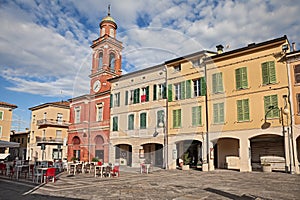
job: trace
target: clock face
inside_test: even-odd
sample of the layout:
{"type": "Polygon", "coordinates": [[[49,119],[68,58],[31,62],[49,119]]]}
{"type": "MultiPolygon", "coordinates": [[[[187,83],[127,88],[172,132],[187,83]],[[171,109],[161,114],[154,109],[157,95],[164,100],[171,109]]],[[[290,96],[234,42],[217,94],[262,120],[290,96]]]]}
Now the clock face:
{"type": "Polygon", "coordinates": [[[101,84],[99,80],[98,80],[94,82],[93,86],[93,90],[94,92],[98,92],[100,90],[101,84]]]}

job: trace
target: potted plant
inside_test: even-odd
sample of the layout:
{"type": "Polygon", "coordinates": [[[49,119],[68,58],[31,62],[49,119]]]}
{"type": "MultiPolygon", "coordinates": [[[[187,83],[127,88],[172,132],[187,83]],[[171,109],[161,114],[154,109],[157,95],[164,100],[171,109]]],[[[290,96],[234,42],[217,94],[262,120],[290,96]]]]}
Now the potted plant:
{"type": "Polygon", "coordinates": [[[93,159],[92,157],[92,162],[98,162],[100,160],[98,158],[94,157],[93,159]]]}
{"type": "Polygon", "coordinates": [[[271,163],[267,162],[266,160],[262,160],[261,164],[262,168],[262,171],[265,172],[272,172],[272,167],[271,163]]]}
{"type": "Polygon", "coordinates": [[[189,166],[191,159],[189,156],[188,152],[186,152],[183,156],[183,161],[182,170],[189,170],[189,166]]]}
{"type": "Polygon", "coordinates": [[[76,157],[72,157],[71,160],[72,161],[75,163],[76,163],[77,159],[76,157]]]}

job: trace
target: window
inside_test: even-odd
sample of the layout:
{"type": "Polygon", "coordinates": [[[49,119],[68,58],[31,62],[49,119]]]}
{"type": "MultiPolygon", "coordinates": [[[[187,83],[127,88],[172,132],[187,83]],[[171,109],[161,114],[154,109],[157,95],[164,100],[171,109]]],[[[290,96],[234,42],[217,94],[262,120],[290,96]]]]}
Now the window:
{"type": "Polygon", "coordinates": [[[74,119],[75,123],[80,123],[80,107],[75,107],[74,111],[75,113],[74,112],[75,120],[74,119]]]}
{"type": "Polygon", "coordinates": [[[164,110],[159,110],[161,111],[157,111],[157,127],[164,127],[165,124],[164,119],[164,110]]]}
{"type": "Polygon", "coordinates": [[[105,28],[103,27],[101,31],[101,36],[104,36],[105,34],[105,28]]]}
{"type": "Polygon", "coordinates": [[[130,114],[129,116],[128,114],[128,130],[134,130],[134,114],[130,114]]]}
{"type": "Polygon", "coordinates": [[[297,114],[300,115],[300,94],[297,94],[297,114]]]}
{"type": "Polygon", "coordinates": [[[4,112],[2,111],[0,111],[0,120],[4,120],[3,119],[4,112]]]}
{"type": "Polygon", "coordinates": [[[115,95],[114,93],[114,99],[113,97],[114,101],[114,105],[112,106],[117,107],[121,106],[120,105],[120,93],[116,93],[115,95]]]}
{"type": "Polygon", "coordinates": [[[247,68],[245,67],[241,67],[243,68],[239,68],[235,70],[236,84],[236,88],[237,90],[242,89],[248,88],[247,72],[247,68]]]}
{"type": "Polygon", "coordinates": [[[214,123],[217,124],[224,123],[224,103],[216,103],[218,104],[213,104],[213,113],[214,123]]]}
{"type": "Polygon", "coordinates": [[[192,60],[192,63],[193,67],[199,67],[201,65],[202,59],[195,59],[197,60],[192,60]]]}
{"type": "Polygon", "coordinates": [[[114,53],[110,53],[109,56],[109,67],[111,71],[114,71],[115,69],[115,54],[114,53]]]}
{"type": "Polygon", "coordinates": [[[275,66],[275,62],[273,61],[269,61],[271,62],[265,62],[261,64],[262,68],[262,73],[263,83],[264,85],[276,83],[276,77],[275,66]]]}
{"type": "Polygon", "coordinates": [[[113,130],[111,131],[118,131],[118,117],[116,116],[114,117],[113,118],[113,130]]]}
{"type": "Polygon", "coordinates": [[[46,132],[45,128],[42,132],[42,138],[45,139],[46,137],[46,132]]]}
{"type": "Polygon", "coordinates": [[[102,67],[103,63],[103,53],[101,52],[99,54],[98,65],[98,69],[99,71],[102,67]]]}
{"type": "Polygon", "coordinates": [[[173,100],[172,93],[172,87],[173,89],[172,84],[169,84],[168,87],[168,102],[171,102],[173,100]]]}
{"type": "Polygon", "coordinates": [[[181,83],[174,84],[175,90],[175,100],[178,100],[185,99],[185,82],[181,82],[181,83]]]}
{"type": "Polygon", "coordinates": [[[300,83],[300,65],[296,65],[295,67],[294,65],[294,71],[295,81],[296,85],[298,83],[300,83]]]}
{"type": "Polygon", "coordinates": [[[96,120],[98,121],[102,121],[103,119],[103,104],[99,104],[98,106],[97,104],[97,113],[96,120]]]}
{"type": "Polygon", "coordinates": [[[178,72],[181,71],[181,65],[179,64],[175,66],[174,65],[174,70],[178,72]]]}
{"type": "Polygon", "coordinates": [[[47,118],[47,112],[44,112],[43,119],[46,120],[47,118]]]}
{"type": "Polygon", "coordinates": [[[34,115],[32,115],[32,122],[34,125],[36,118],[35,120],[36,116],[34,115]]]}
{"type": "Polygon", "coordinates": [[[141,102],[148,102],[149,100],[149,86],[142,88],[141,91],[141,102]]]}
{"type": "Polygon", "coordinates": [[[158,100],[167,98],[166,97],[166,84],[164,83],[165,84],[161,84],[153,85],[153,100],[158,100]]]}
{"type": "Polygon", "coordinates": [[[57,113],[57,123],[61,125],[63,121],[63,114],[61,113],[57,113]]]}
{"type": "Polygon", "coordinates": [[[135,104],[140,102],[139,96],[140,90],[139,88],[138,88],[134,90],[134,94],[133,103],[135,104]]]}
{"type": "Polygon", "coordinates": [[[264,103],[265,115],[268,112],[267,118],[272,118],[279,117],[278,100],[277,95],[271,95],[269,96],[265,96],[264,99],[264,103]],[[270,106],[272,106],[275,108],[271,110],[270,110],[270,106]]]}
{"type": "Polygon", "coordinates": [[[213,93],[218,93],[223,92],[223,84],[222,77],[222,73],[220,72],[221,73],[216,73],[212,75],[212,79],[213,83],[212,81],[213,89],[213,93]]]}
{"type": "Polygon", "coordinates": [[[180,128],[181,126],[181,109],[176,109],[178,110],[173,110],[173,128],[180,128]]]}
{"type": "Polygon", "coordinates": [[[62,139],[62,130],[56,130],[56,138],[61,139],[62,139]]]}
{"type": "Polygon", "coordinates": [[[114,37],[114,29],[112,28],[110,28],[110,37],[114,37]]]}
{"type": "Polygon", "coordinates": [[[2,136],[2,126],[0,126],[0,139],[2,136]]]}
{"type": "Polygon", "coordinates": [[[195,106],[197,107],[192,107],[192,126],[201,126],[202,122],[201,111],[201,106],[195,106]]]}
{"type": "Polygon", "coordinates": [[[134,90],[129,90],[131,91],[126,91],[125,94],[125,105],[129,105],[128,104],[130,105],[134,103],[134,90]]]}
{"type": "Polygon", "coordinates": [[[206,92],[205,78],[203,77],[198,79],[193,80],[193,81],[194,97],[203,96],[205,96],[206,92]]]}
{"type": "Polygon", "coordinates": [[[241,100],[237,100],[237,118],[238,122],[247,121],[251,120],[250,119],[249,106],[249,99],[243,99],[241,100]]]}
{"type": "Polygon", "coordinates": [[[146,129],[147,125],[146,120],[147,114],[145,113],[141,113],[140,116],[140,129],[146,129]]]}

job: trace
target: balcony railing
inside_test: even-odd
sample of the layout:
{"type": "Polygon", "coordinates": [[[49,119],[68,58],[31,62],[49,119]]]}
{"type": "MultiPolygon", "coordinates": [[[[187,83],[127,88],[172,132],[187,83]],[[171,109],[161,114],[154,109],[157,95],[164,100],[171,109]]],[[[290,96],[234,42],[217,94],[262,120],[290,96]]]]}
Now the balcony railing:
{"type": "Polygon", "coordinates": [[[42,137],[36,136],[36,142],[38,143],[42,143],[57,144],[62,144],[63,142],[63,138],[47,137],[42,137]]]}
{"type": "Polygon", "coordinates": [[[46,125],[49,126],[57,126],[64,127],[68,127],[70,123],[67,122],[63,120],[61,121],[62,120],[52,119],[43,119],[41,120],[37,120],[37,125],[40,126],[46,125]]]}

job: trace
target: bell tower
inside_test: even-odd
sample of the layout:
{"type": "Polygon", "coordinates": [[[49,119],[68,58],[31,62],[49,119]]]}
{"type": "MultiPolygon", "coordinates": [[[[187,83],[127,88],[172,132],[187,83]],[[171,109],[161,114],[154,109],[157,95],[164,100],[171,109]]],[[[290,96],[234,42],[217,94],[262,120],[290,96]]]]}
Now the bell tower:
{"type": "Polygon", "coordinates": [[[110,11],[110,4],[108,7],[108,12],[107,16],[102,19],[99,25],[100,29],[100,37],[92,42],[91,48],[93,49],[92,68],[90,76],[90,94],[93,94],[103,92],[110,90],[110,83],[106,80],[120,75],[121,75],[121,63],[122,59],[121,52],[123,48],[122,43],[116,39],[117,25],[115,21],[111,16],[110,11]]]}

